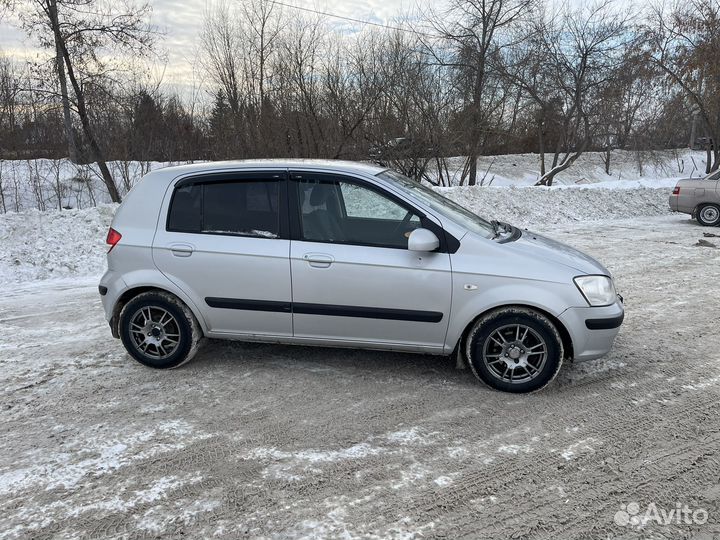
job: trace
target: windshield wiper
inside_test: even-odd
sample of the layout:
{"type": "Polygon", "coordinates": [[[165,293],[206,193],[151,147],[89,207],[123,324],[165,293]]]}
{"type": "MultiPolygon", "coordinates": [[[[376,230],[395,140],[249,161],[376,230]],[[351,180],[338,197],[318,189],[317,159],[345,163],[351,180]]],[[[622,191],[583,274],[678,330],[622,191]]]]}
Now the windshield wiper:
{"type": "Polygon", "coordinates": [[[490,224],[493,228],[494,234],[493,239],[497,238],[502,234],[512,233],[512,227],[508,224],[500,222],[497,220],[491,220],[490,224]]]}

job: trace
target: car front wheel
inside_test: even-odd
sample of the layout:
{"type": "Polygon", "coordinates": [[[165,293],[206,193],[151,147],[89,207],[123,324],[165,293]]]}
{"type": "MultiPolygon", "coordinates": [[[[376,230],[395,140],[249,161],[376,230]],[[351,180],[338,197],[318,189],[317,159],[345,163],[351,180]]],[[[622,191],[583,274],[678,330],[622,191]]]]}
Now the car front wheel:
{"type": "Polygon", "coordinates": [[[198,323],[191,311],[176,296],[160,291],[151,291],[139,295],[128,302],[121,311],[119,321],[119,331],[121,340],[127,351],[135,360],[147,366],[159,369],[176,368],[190,360],[195,354],[202,334],[198,323]]]}
{"type": "Polygon", "coordinates": [[[697,220],[701,225],[706,226],[715,226],[720,225],[720,206],[712,204],[707,204],[700,207],[697,212],[697,220]]]}
{"type": "Polygon", "coordinates": [[[562,340],[555,325],[544,315],[532,309],[520,307],[509,307],[496,310],[480,318],[472,327],[466,342],[466,354],[472,371],[476,377],[493,388],[509,392],[522,393],[535,391],[544,387],[552,381],[561,367],[564,354],[562,340]]]}

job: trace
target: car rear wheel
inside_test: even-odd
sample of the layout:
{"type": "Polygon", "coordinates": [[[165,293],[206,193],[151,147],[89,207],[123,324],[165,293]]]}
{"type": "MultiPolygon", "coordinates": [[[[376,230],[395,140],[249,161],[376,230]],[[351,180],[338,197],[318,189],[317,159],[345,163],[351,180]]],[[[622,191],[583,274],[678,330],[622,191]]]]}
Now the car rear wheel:
{"type": "Polygon", "coordinates": [[[535,391],[543,388],[553,380],[561,367],[564,354],[562,340],[554,324],[544,315],[529,308],[516,307],[500,308],[480,318],[472,327],[466,342],[466,353],[472,371],[476,377],[493,388],[509,392],[522,393],[535,391]]]}
{"type": "Polygon", "coordinates": [[[697,221],[704,226],[715,226],[720,225],[720,206],[713,204],[706,204],[701,206],[700,206],[697,212],[697,221]]]}
{"type": "Polygon", "coordinates": [[[159,369],[176,368],[190,360],[195,354],[202,334],[198,323],[191,311],[178,299],[173,295],[159,291],[153,291],[141,294],[129,301],[121,311],[119,321],[119,331],[121,340],[127,351],[135,360],[147,366],[159,369]]]}

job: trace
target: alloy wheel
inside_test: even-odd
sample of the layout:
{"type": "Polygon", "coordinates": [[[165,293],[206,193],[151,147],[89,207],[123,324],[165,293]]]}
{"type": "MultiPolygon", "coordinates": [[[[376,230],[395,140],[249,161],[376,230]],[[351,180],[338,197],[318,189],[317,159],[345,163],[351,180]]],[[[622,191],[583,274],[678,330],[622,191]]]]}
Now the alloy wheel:
{"type": "Polygon", "coordinates": [[[144,306],[134,313],[130,320],[130,332],[133,344],[138,351],[145,356],[157,360],[168,358],[177,348],[180,338],[179,326],[175,318],[169,311],[157,306],[144,306]]]}
{"type": "Polygon", "coordinates": [[[547,359],[548,351],[547,344],[540,334],[528,326],[521,324],[510,324],[497,329],[486,339],[482,353],[482,359],[491,374],[499,380],[513,384],[523,383],[533,379],[540,374],[547,359]]]}

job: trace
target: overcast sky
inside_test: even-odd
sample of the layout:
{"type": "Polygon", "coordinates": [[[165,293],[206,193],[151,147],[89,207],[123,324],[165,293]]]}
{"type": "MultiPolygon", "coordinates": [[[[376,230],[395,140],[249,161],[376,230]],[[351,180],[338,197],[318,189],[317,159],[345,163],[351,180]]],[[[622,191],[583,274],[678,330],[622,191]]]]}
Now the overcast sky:
{"type": "MultiPolygon", "coordinates": [[[[193,76],[191,68],[192,60],[196,56],[197,38],[202,22],[203,14],[209,3],[207,0],[148,0],[153,9],[152,22],[165,36],[159,43],[167,51],[168,61],[166,68],[158,64],[157,73],[163,73],[163,83],[173,86],[192,86],[193,76]]],[[[384,24],[390,24],[400,15],[417,6],[417,0],[283,0],[283,3],[328,12],[343,16],[384,24]]],[[[0,51],[4,54],[19,60],[35,57],[38,53],[32,39],[26,37],[14,24],[14,14],[6,14],[4,19],[0,21],[0,51]]],[[[330,18],[329,22],[335,22],[347,31],[359,30],[362,25],[357,25],[330,18]]],[[[281,8],[290,13],[296,10],[281,8]]]]}

